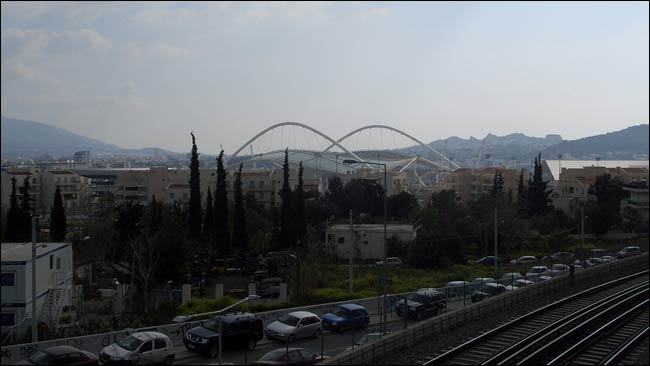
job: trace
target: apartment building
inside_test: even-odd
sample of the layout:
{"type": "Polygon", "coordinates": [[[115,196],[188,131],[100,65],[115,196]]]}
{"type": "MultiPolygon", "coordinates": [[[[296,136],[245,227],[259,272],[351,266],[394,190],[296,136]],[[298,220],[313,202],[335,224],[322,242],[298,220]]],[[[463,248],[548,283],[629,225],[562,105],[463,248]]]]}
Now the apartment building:
{"type": "Polygon", "coordinates": [[[441,182],[436,185],[434,191],[438,192],[445,189],[455,191],[462,202],[466,203],[477,200],[481,195],[490,193],[493,187],[495,174],[498,172],[502,173],[504,184],[504,192],[512,191],[513,198],[516,199],[518,192],[519,177],[523,172],[524,184],[528,183],[528,173],[524,170],[509,169],[504,167],[488,167],[476,169],[464,168],[458,169],[446,175],[441,177],[441,182]]]}

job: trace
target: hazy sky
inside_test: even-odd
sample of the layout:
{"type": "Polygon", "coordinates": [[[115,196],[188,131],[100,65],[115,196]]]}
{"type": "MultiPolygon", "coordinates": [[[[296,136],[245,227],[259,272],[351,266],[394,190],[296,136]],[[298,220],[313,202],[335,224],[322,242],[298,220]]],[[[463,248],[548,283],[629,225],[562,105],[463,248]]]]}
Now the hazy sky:
{"type": "Polygon", "coordinates": [[[40,121],[127,148],[157,146],[176,151],[189,151],[189,130],[196,132],[200,151],[215,154],[220,143],[229,153],[266,126],[283,121],[302,121],[336,138],[355,128],[374,123],[393,125],[426,141],[453,136],[482,138],[489,132],[499,135],[520,132],[539,137],[554,132],[569,140],[649,122],[649,10],[647,2],[613,3],[234,3],[30,3],[2,2],[1,107],[3,116],[40,121]]]}

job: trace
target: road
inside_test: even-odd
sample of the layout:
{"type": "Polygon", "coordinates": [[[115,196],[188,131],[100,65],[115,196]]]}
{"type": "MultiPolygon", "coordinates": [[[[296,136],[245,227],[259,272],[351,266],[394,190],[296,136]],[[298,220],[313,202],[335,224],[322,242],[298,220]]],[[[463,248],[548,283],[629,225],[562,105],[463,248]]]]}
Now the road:
{"type": "MultiPolygon", "coordinates": [[[[322,351],[324,355],[331,356],[335,355],[344,351],[363,336],[367,332],[378,331],[380,324],[380,320],[378,314],[371,316],[371,324],[367,329],[363,329],[353,332],[350,330],[338,333],[325,331],[322,339],[316,339],[310,338],[298,340],[290,344],[289,347],[295,347],[306,348],[318,353],[322,351]]],[[[282,343],[264,338],[257,345],[255,351],[233,350],[224,350],[222,358],[222,363],[228,363],[242,365],[252,362],[260,358],[266,353],[275,349],[286,347],[286,343],[282,343]]],[[[176,360],[175,364],[184,365],[217,365],[217,359],[212,359],[186,350],[183,344],[176,345],[176,360]]],[[[396,316],[394,312],[388,314],[387,318],[388,322],[388,329],[394,332],[405,328],[404,319],[396,316]]],[[[448,311],[457,309],[472,303],[468,298],[465,303],[461,301],[450,302],[448,306],[448,311]]],[[[418,322],[410,318],[407,323],[410,327],[418,322]]]]}

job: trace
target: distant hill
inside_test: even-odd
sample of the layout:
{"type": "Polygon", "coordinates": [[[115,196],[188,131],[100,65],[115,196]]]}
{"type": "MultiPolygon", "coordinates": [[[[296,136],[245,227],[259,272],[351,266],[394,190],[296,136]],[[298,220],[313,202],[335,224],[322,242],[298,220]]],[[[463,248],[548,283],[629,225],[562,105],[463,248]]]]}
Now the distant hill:
{"type": "MultiPolygon", "coordinates": [[[[98,157],[116,155],[134,155],[153,156],[157,148],[126,149],[94,139],[70,132],[64,129],[38,122],[1,117],[1,147],[0,152],[3,157],[33,157],[45,155],[64,156],[71,156],[77,151],[90,151],[93,156],[98,157]]],[[[161,155],[174,155],[179,154],[158,148],[161,155]]]]}
{"type": "Polygon", "coordinates": [[[643,124],[630,127],[619,131],[593,136],[571,141],[565,141],[549,147],[542,151],[542,156],[546,158],[554,158],[559,154],[563,154],[563,159],[592,159],[599,157],[604,160],[611,160],[648,159],[649,153],[649,137],[650,129],[648,124],[643,124]]]}

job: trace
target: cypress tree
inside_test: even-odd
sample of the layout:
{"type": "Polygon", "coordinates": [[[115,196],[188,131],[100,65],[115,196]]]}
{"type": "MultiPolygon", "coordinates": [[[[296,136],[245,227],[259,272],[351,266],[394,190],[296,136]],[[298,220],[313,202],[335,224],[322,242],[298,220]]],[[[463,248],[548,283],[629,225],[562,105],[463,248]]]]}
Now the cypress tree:
{"type": "Polygon", "coordinates": [[[32,211],[31,203],[33,200],[31,197],[30,191],[29,176],[24,179],[23,185],[20,189],[21,196],[20,201],[20,222],[21,222],[19,234],[19,241],[31,241],[31,221],[32,211]]]}
{"type": "Polygon", "coordinates": [[[160,228],[162,220],[162,217],[160,205],[157,201],[155,195],[152,195],[152,198],[150,210],[150,217],[149,228],[150,234],[155,234],[160,228]]]}
{"type": "Polygon", "coordinates": [[[501,172],[497,170],[494,177],[492,190],[491,193],[493,195],[503,192],[504,186],[504,182],[503,177],[501,172]]]}
{"type": "Polygon", "coordinates": [[[216,240],[217,250],[223,253],[230,253],[230,235],[228,221],[228,206],[227,193],[226,172],[224,168],[223,159],[224,152],[222,149],[217,159],[217,179],[213,211],[214,209],[216,240]]]}
{"type": "Polygon", "coordinates": [[[189,212],[189,221],[190,237],[193,239],[197,239],[201,237],[202,211],[200,197],[200,176],[198,154],[195,142],[195,137],[192,131],[191,135],[192,137],[192,147],[190,167],[190,179],[189,183],[190,187],[189,212]]]}
{"type": "Polygon", "coordinates": [[[285,157],[283,167],[283,185],[280,194],[282,201],[281,206],[280,229],[281,247],[294,247],[294,235],[292,235],[292,225],[293,219],[291,198],[292,194],[289,182],[289,178],[288,147],[285,150],[285,157]]]}
{"type": "Polygon", "coordinates": [[[240,164],[238,172],[236,175],[234,196],[235,200],[233,230],[233,246],[246,250],[248,246],[248,241],[246,223],[246,214],[243,200],[241,176],[243,164],[240,164]]]}
{"type": "Polygon", "coordinates": [[[8,242],[15,242],[20,240],[23,222],[22,214],[18,205],[18,198],[16,192],[16,178],[12,176],[11,180],[12,184],[12,188],[10,198],[10,207],[7,213],[7,221],[6,238],[8,242]]]}
{"type": "Polygon", "coordinates": [[[547,185],[548,181],[543,181],[542,174],[541,153],[535,158],[534,167],[534,171],[532,181],[529,181],[528,192],[528,209],[532,215],[538,215],[543,213],[548,207],[549,200],[548,195],[551,193],[547,191],[547,185]]]}
{"type": "Polygon", "coordinates": [[[50,237],[53,242],[60,242],[64,241],[67,231],[67,226],[65,212],[59,186],[58,185],[55,193],[53,206],[51,210],[50,225],[50,237]]]}
{"type": "Polygon", "coordinates": [[[203,237],[206,242],[210,243],[214,238],[214,234],[215,224],[214,219],[213,200],[211,190],[209,187],[208,189],[206,201],[206,211],[204,219],[203,230],[203,237]]]}
{"type": "Polygon", "coordinates": [[[298,186],[296,192],[296,196],[295,221],[296,227],[295,232],[297,241],[303,248],[305,245],[306,224],[305,213],[305,207],[303,174],[304,170],[302,160],[299,167],[298,182],[298,186]]]}

